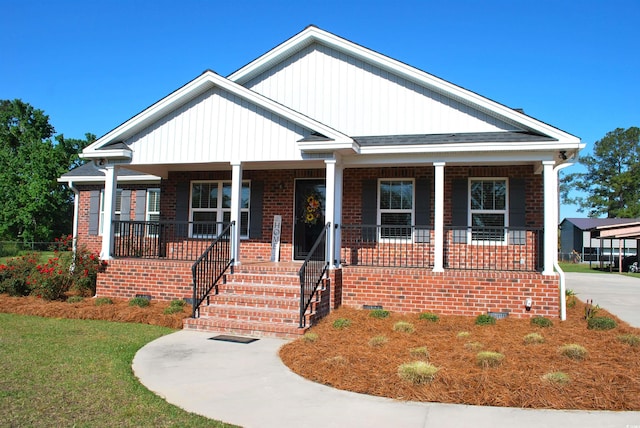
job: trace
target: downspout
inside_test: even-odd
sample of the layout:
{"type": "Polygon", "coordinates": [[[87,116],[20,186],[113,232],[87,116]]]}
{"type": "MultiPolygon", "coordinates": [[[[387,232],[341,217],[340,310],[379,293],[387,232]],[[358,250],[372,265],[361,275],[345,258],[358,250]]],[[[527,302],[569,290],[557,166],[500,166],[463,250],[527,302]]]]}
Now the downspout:
{"type": "Polygon", "coordinates": [[[72,240],[72,246],[73,256],[75,260],[77,248],[78,230],[79,203],[79,191],[74,185],[73,181],[71,179],[68,183],[70,188],[74,194],[74,213],[73,217],[72,240]]]}
{"type": "MultiPolygon", "coordinates": [[[[566,283],[565,274],[563,270],[559,267],[557,253],[554,255],[553,268],[557,271],[559,275],[560,299],[560,315],[561,321],[566,321],[566,283]]],[[[554,168],[555,173],[559,176],[559,172],[560,170],[573,165],[572,161],[559,165],[554,168]]],[[[556,212],[559,221],[559,200],[556,205],[557,213],[556,212]]]]}

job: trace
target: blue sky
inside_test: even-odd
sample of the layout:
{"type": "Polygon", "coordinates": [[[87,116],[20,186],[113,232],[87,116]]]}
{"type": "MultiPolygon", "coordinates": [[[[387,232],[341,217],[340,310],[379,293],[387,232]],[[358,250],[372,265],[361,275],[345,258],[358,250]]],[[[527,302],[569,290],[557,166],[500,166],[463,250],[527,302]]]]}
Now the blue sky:
{"type": "MultiPolygon", "coordinates": [[[[525,109],[526,113],[583,139],[588,154],[594,142],[616,127],[640,126],[640,0],[432,1],[251,1],[231,2],[195,0],[62,1],[0,0],[0,99],[19,98],[46,112],[57,133],[80,139],[87,132],[102,135],[210,68],[224,77],[311,24],[399,60],[506,105],[525,109]]],[[[582,216],[571,206],[561,206],[560,218],[582,216]]]]}

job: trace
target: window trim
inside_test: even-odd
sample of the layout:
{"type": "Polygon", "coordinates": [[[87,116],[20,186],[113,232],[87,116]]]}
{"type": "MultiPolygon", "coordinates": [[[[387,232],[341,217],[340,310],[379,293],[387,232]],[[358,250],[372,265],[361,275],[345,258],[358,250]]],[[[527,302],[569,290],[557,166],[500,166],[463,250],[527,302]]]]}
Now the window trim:
{"type": "Polygon", "coordinates": [[[377,183],[377,193],[376,198],[377,202],[376,207],[376,223],[381,226],[377,233],[378,242],[387,243],[402,241],[413,242],[415,239],[415,212],[416,190],[416,180],[412,177],[401,177],[399,178],[378,178],[377,183]],[[383,182],[393,182],[395,181],[405,181],[411,183],[412,191],[411,209],[382,209],[381,206],[382,201],[381,194],[381,186],[383,182]],[[411,217],[410,224],[411,232],[409,236],[389,237],[383,236],[382,229],[382,213],[409,213],[411,217]]]}
{"type": "MultiPolygon", "coordinates": [[[[145,223],[149,223],[153,220],[149,219],[151,215],[158,215],[158,222],[160,219],[160,208],[161,188],[146,188],[145,191],[146,192],[145,199],[145,223]],[[158,209],[157,211],[149,209],[150,197],[151,193],[157,193],[158,209]]],[[[151,232],[151,228],[157,228],[154,226],[148,225],[145,229],[145,236],[153,238],[158,237],[157,229],[155,233],[151,232]]]]}
{"type": "Polygon", "coordinates": [[[468,184],[467,200],[468,208],[468,216],[467,221],[469,226],[467,230],[467,244],[474,245],[508,245],[509,243],[508,229],[509,225],[509,177],[468,177],[468,184]],[[504,181],[505,185],[505,198],[504,209],[500,210],[493,209],[489,210],[485,209],[472,209],[472,182],[485,181],[504,181]],[[473,231],[474,227],[473,222],[473,214],[500,214],[504,216],[504,232],[501,240],[493,239],[473,239],[473,231]]]}
{"type": "MultiPolygon", "coordinates": [[[[188,216],[189,226],[189,237],[194,238],[213,238],[221,232],[219,225],[216,235],[202,234],[193,234],[193,215],[197,212],[216,212],[216,223],[222,223],[226,212],[231,213],[231,207],[223,207],[224,185],[232,186],[232,180],[223,179],[221,180],[191,180],[189,186],[189,212],[188,216]],[[217,187],[217,197],[218,205],[215,209],[207,208],[193,208],[193,196],[194,184],[199,184],[201,183],[216,183],[217,187]]],[[[249,239],[250,235],[251,198],[251,180],[242,180],[242,187],[246,184],[249,190],[249,196],[247,199],[247,208],[240,208],[241,216],[243,212],[247,212],[246,234],[241,234],[239,239],[249,239]]],[[[242,229],[241,225],[237,225],[239,233],[242,229]]]]}

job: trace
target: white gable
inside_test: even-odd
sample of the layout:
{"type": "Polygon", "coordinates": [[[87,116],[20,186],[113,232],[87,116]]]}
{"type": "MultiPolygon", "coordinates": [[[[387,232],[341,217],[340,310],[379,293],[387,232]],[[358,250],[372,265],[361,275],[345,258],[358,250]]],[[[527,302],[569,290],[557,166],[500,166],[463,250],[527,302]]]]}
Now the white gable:
{"type": "Polygon", "coordinates": [[[218,87],[213,87],[125,141],[133,151],[132,164],[157,164],[215,162],[228,162],[239,159],[244,161],[263,160],[300,160],[300,153],[296,142],[312,133],[297,124],[218,87]]]}
{"type": "Polygon", "coordinates": [[[352,136],[426,134],[489,132],[519,130],[515,126],[452,98],[350,55],[319,43],[312,43],[270,69],[246,82],[244,86],[345,133],[352,136]]]}

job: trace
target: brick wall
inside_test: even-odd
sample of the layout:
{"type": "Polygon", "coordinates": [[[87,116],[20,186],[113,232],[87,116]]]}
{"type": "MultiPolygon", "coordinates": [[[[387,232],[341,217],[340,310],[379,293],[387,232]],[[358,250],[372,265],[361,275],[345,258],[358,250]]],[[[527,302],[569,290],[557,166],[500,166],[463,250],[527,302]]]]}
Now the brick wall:
{"type": "Polygon", "coordinates": [[[348,307],[361,308],[365,305],[379,305],[388,310],[399,312],[414,312],[431,311],[442,314],[475,316],[482,313],[493,312],[508,312],[510,316],[524,318],[539,315],[558,318],[559,314],[559,281],[557,276],[544,276],[538,273],[450,271],[439,273],[421,269],[374,268],[359,267],[344,267],[341,273],[341,285],[334,276],[334,290],[341,288],[341,296],[334,297],[348,307]],[[530,312],[526,312],[524,305],[526,297],[532,298],[533,306],[530,312]]]}

